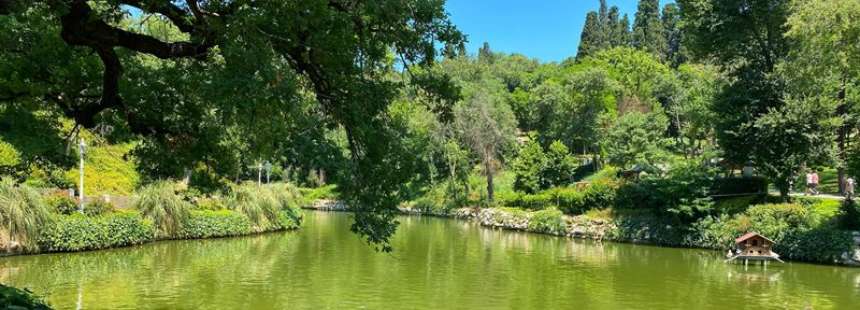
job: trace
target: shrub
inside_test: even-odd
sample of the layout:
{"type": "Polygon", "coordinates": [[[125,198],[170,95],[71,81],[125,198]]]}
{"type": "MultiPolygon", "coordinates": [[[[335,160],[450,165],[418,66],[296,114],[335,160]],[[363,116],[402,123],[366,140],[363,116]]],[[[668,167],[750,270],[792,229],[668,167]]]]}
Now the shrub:
{"type": "Polygon", "coordinates": [[[317,200],[324,199],[338,199],[339,196],[336,185],[327,185],[322,187],[312,188],[302,188],[298,190],[302,198],[300,205],[303,206],[308,206],[312,204],[317,200]]]}
{"type": "Polygon", "coordinates": [[[228,207],[232,210],[236,211],[246,216],[251,221],[254,232],[260,232],[280,229],[279,216],[279,212],[281,209],[281,204],[274,196],[271,191],[265,188],[251,183],[247,183],[234,188],[233,192],[228,201],[228,207]]]}
{"type": "Polygon", "coordinates": [[[775,246],[774,250],[789,258],[799,260],[824,263],[834,263],[838,262],[842,254],[853,250],[853,239],[849,233],[842,231],[830,226],[821,225],[810,229],[792,229],[786,234],[781,243],[775,246]]]}
{"type": "Polygon", "coordinates": [[[83,213],[88,216],[98,216],[110,213],[114,211],[114,206],[110,203],[106,201],[100,199],[96,199],[88,203],[84,206],[83,213]]]}
{"type": "Polygon", "coordinates": [[[250,220],[242,214],[229,210],[212,211],[208,210],[192,211],[183,229],[181,236],[188,239],[219,237],[234,236],[250,234],[252,231],[252,226],[250,220]]]}
{"type": "Polygon", "coordinates": [[[656,215],[668,217],[674,221],[683,224],[692,223],[705,216],[710,215],[713,205],[709,198],[708,191],[711,184],[710,174],[714,173],[707,168],[692,162],[682,162],[677,166],[672,168],[665,177],[655,176],[646,177],[639,181],[625,184],[618,189],[614,203],[618,209],[633,209],[648,210],[656,215]]]}
{"type": "Polygon", "coordinates": [[[562,212],[556,209],[548,209],[544,210],[533,212],[529,221],[528,227],[530,231],[553,234],[561,233],[565,231],[565,224],[562,216],[562,212]]]}
{"type": "Polygon", "coordinates": [[[12,246],[12,242],[17,242],[23,251],[29,251],[37,249],[37,243],[42,227],[46,225],[51,221],[50,212],[41,198],[41,195],[34,190],[26,186],[17,186],[10,181],[0,181],[0,228],[3,232],[2,235],[10,240],[1,240],[8,247],[12,246]]]}
{"type": "Polygon", "coordinates": [[[716,201],[715,206],[715,210],[720,213],[725,214],[735,214],[743,212],[751,205],[760,200],[758,196],[741,196],[724,199],[720,199],[716,201]]]}
{"type": "Polygon", "coordinates": [[[547,207],[554,205],[555,203],[554,199],[551,193],[547,192],[542,192],[535,194],[531,194],[511,195],[500,201],[506,206],[511,207],[530,210],[541,210],[547,207]]]}
{"type": "Polygon", "coordinates": [[[7,309],[20,309],[43,310],[50,310],[51,308],[39,298],[30,291],[25,289],[24,290],[0,284],[0,308],[7,309]]]}
{"type": "Polygon", "coordinates": [[[190,204],[175,193],[173,184],[168,182],[157,182],[146,186],[139,190],[135,195],[132,204],[145,218],[153,222],[156,228],[155,234],[157,239],[177,237],[182,228],[184,221],[189,217],[190,204]]]}
{"type": "Polygon", "coordinates": [[[90,217],[77,213],[70,215],[57,215],[51,225],[47,225],[39,241],[39,246],[44,251],[76,251],[107,248],[139,244],[152,240],[155,230],[151,222],[146,220],[137,212],[119,212],[103,216],[90,217]]]}
{"type": "Polygon", "coordinates": [[[46,202],[47,206],[57,214],[69,215],[75,212],[79,209],[75,200],[65,195],[59,195],[55,194],[47,197],[46,202]]]}
{"type": "Polygon", "coordinates": [[[711,193],[718,196],[723,195],[732,195],[755,194],[767,195],[768,182],[767,178],[755,176],[756,177],[731,177],[715,179],[711,188],[711,193]]]}
{"type": "Polygon", "coordinates": [[[270,192],[284,210],[291,209],[296,209],[300,208],[300,203],[302,200],[302,195],[298,188],[288,183],[274,183],[265,185],[265,189],[270,192]]]}
{"type": "Polygon", "coordinates": [[[559,141],[557,140],[552,143],[549,146],[546,153],[546,165],[542,173],[543,178],[546,185],[551,187],[556,186],[561,186],[569,184],[573,179],[573,175],[577,166],[576,159],[570,153],[568,147],[559,141]]]}
{"type": "Polygon", "coordinates": [[[544,181],[542,178],[543,172],[546,170],[547,158],[535,135],[530,135],[529,141],[519,148],[517,155],[512,163],[511,168],[515,176],[513,187],[515,190],[533,194],[542,189],[544,185],[544,181]]]}
{"type": "Polygon", "coordinates": [[[553,191],[558,207],[560,210],[567,214],[580,214],[588,210],[590,207],[587,202],[587,193],[568,186],[564,188],[558,188],[553,191]]]}
{"type": "Polygon", "coordinates": [[[860,230],[860,208],[855,201],[851,200],[846,200],[842,202],[839,215],[839,225],[842,229],[853,230],[860,230]]]}
{"type": "Polygon", "coordinates": [[[205,197],[196,199],[196,203],[194,205],[195,209],[200,210],[207,210],[212,211],[225,210],[226,206],[224,201],[225,200],[219,197],[205,197]]]}
{"type": "Polygon", "coordinates": [[[493,222],[508,227],[515,227],[520,224],[525,224],[529,218],[529,213],[521,209],[509,208],[501,207],[503,208],[496,208],[492,214],[493,222]]]}
{"type": "Polygon", "coordinates": [[[613,206],[615,200],[617,188],[614,184],[607,182],[594,182],[589,184],[585,191],[585,201],[586,209],[601,208],[605,208],[613,206]]]}

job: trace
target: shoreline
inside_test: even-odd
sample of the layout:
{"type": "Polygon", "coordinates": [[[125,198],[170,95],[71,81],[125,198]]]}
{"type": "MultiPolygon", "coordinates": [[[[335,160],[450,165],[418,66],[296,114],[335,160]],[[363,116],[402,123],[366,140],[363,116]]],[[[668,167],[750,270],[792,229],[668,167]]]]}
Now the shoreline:
{"type": "MultiPolygon", "coordinates": [[[[689,236],[682,230],[668,225],[663,225],[644,219],[626,218],[619,220],[590,219],[583,215],[574,216],[562,215],[563,231],[544,231],[533,229],[529,225],[533,212],[523,211],[515,213],[498,208],[486,208],[482,209],[468,208],[454,209],[447,213],[443,213],[404,207],[398,207],[400,214],[406,216],[430,216],[478,222],[481,226],[506,230],[511,230],[570,238],[667,247],[714,250],[723,251],[724,249],[696,245],[688,240],[689,236]]],[[[855,242],[854,253],[844,252],[839,262],[829,263],[820,263],[789,259],[787,261],[846,267],[860,267],[860,233],[852,232],[855,242]]],[[[302,208],[308,210],[335,212],[350,212],[349,208],[341,201],[322,199],[302,208]]]]}

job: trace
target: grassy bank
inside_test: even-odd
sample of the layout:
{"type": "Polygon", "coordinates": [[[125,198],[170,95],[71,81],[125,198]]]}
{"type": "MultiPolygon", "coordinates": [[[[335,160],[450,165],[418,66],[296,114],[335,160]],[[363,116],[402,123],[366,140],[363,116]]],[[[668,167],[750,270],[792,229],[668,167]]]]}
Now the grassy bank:
{"type": "Polygon", "coordinates": [[[130,209],[118,209],[103,201],[94,201],[86,205],[83,212],[78,212],[76,202],[61,193],[43,195],[33,189],[5,182],[0,185],[0,211],[2,235],[2,248],[9,254],[81,251],[127,246],[168,239],[193,239],[237,236],[299,228],[302,220],[299,204],[302,199],[298,189],[288,184],[273,184],[261,186],[253,184],[236,185],[228,192],[204,197],[194,195],[185,190],[181,184],[160,182],[138,189],[133,196],[130,209]]]}

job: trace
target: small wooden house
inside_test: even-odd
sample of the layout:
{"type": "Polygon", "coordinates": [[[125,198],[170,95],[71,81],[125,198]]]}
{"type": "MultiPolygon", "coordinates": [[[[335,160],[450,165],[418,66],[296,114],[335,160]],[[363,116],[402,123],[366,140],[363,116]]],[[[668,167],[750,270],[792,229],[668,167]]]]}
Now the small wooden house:
{"type": "Polygon", "coordinates": [[[755,232],[749,232],[735,239],[735,246],[734,251],[729,259],[731,260],[740,259],[744,260],[745,262],[750,260],[759,261],[763,261],[776,260],[781,261],[778,254],[773,252],[772,249],[775,243],[771,240],[755,232]]]}

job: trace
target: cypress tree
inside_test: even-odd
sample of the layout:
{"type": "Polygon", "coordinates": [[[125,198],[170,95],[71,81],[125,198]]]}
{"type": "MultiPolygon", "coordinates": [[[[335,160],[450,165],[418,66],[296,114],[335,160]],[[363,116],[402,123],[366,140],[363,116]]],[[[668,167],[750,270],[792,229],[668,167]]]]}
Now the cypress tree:
{"type": "Polygon", "coordinates": [[[580,60],[599,51],[600,45],[600,26],[597,12],[592,11],[587,14],[585,24],[582,31],[576,59],[580,60]]]}
{"type": "Polygon", "coordinates": [[[491,50],[488,42],[484,42],[481,48],[479,48],[478,59],[480,61],[486,63],[493,63],[494,59],[494,56],[492,50],[491,50]]]}
{"type": "Polygon", "coordinates": [[[680,12],[678,7],[675,3],[671,3],[664,6],[662,13],[662,22],[664,30],[664,35],[666,42],[666,49],[663,58],[667,64],[675,68],[686,61],[681,42],[682,38],[682,33],[679,26],[680,16],[680,12]]]}
{"type": "Polygon", "coordinates": [[[606,0],[600,0],[600,2],[598,13],[598,36],[596,50],[597,51],[610,47],[610,41],[611,31],[608,25],[609,21],[608,14],[608,9],[607,5],[606,0]]]}
{"type": "Polygon", "coordinates": [[[608,9],[607,5],[606,0],[602,0],[598,1],[600,2],[598,14],[599,22],[600,20],[601,25],[605,25],[605,23],[608,19],[608,9]]]}
{"type": "Polygon", "coordinates": [[[658,56],[662,56],[665,52],[666,48],[666,41],[662,22],[660,18],[659,5],[659,0],[639,0],[638,7],[633,26],[632,41],[634,47],[650,52],[658,56]]]}
{"type": "Polygon", "coordinates": [[[619,43],[618,46],[630,46],[632,43],[632,35],[630,29],[630,22],[627,14],[624,14],[619,24],[617,30],[619,43]]]}
{"type": "Polygon", "coordinates": [[[611,47],[615,47],[627,44],[623,42],[623,34],[620,29],[619,10],[617,6],[612,6],[609,10],[606,23],[604,27],[606,32],[609,33],[608,38],[608,45],[611,47]]]}

